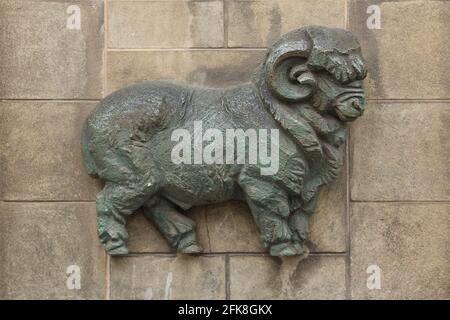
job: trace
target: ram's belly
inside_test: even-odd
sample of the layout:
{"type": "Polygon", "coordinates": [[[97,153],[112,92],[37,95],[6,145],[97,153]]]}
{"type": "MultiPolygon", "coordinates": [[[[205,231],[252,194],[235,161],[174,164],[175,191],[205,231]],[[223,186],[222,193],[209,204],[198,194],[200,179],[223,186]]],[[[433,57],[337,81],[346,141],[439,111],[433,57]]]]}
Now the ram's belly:
{"type": "Polygon", "coordinates": [[[192,206],[221,202],[232,199],[240,198],[239,189],[236,177],[241,168],[237,165],[191,165],[181,164],[177,165],[173,164],[169,170],[165,171],[164,178],[164,186],[162,192],[163,195],[181,206],[186,208],[192,206]]]}

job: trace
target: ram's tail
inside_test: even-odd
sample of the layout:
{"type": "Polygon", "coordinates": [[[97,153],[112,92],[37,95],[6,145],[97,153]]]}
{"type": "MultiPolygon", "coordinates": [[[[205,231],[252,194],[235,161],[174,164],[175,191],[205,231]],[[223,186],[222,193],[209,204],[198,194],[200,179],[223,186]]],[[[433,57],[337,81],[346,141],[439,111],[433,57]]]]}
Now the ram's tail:
{"type": "Polygon", "coordinates": [[[82,130],[81,139],[82,157],[83,155],[84,164],[86,168],[88,173],[93,176],[97,176],[98,175],[98,171],[94,161],[90,153],[89,146],[89,141],[87,123],[86,121],[82,130]]]}

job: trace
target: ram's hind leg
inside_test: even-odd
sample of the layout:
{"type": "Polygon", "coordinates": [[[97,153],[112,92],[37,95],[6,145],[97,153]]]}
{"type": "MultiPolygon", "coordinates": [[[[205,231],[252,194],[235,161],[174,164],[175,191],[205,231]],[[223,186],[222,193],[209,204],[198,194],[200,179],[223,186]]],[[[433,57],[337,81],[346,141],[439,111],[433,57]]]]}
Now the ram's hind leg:
{"type": "Polygon", "coordinates": [[[104,188],[97,196],[96,202],[97,210],[97,227],[100,240],[109,254],[114,255],[127,254],[128,250],[126,246],[126,241],[129,237],[125,226],[126,222],[126,217],[130,215],[143,205],[148,198],[154,193],[149,184],[144,187],[137,185],[122,185],[111,183],[107,183],[104,188]]]}
{"type": "Polygon", "coordinates": [[[145,206],[144,207],[144,215],[154,223],[173,248],[180,252],[193,254],[202,252],[203,251],[202,247],[198,244],[195,230],[196,226],[195,222],[179,212],[173,204],[164,198],[160,198],[145,206]]]}

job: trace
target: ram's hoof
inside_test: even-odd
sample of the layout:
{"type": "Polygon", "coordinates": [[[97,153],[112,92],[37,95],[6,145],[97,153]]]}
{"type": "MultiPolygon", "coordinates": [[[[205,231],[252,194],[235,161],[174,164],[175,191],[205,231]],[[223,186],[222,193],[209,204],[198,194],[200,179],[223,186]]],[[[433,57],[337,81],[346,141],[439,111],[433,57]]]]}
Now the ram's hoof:
{"type": "Polygon", "coordinates": [[[270,254],[273,256],[288,256],[301,255],[308,252],[308,251],[307,247],[299,243],[286,242],[286,243],[277,244],[270,247],[270,254]]]}
{"type": "Polygon", "coordinates": [[[106,250],[109,255],[123,255],[128,254],[128,249],[125,243],[126,242],[119,238],[112,238],[114,239],[109,239],[105,244],[105,248],[106,250]]]}
{"type": "Polygon", "coordinates": [[[194,230],[192,230],[188,232],[184,234],[183,234],[175,246],[176,247],[178,252],[186,254],[198,254],[202,252],[203,252],[203,248],[198,243],[196,239],[196,234],[194,230]]]}
{"type": "Polygon", "coordinates": [[[203,252],[203,248],[200,245],[196,243],[189,245],[186,247],[178,249],[178,252],[186,254],[198,254],[203,252]]]}
{"type": "Polygon", "coordinates": [[[129,252],[127,247],[125,246],[121,246],[116,248],[108,250],[107,249],[107,253],[110,255],[125,255],[129,252]]]}

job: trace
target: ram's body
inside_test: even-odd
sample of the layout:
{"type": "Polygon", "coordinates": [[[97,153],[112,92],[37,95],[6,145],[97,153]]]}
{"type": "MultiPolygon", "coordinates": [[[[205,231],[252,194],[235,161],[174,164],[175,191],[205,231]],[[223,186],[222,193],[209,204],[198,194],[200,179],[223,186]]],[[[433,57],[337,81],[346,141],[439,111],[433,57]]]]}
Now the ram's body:
{"type": "Polygon", "coordinates": [[[346,135],[345,122],[354,120],[364,112],[364,96],[361,83],[366,73],[359,46],[355,38],[348,31],[314,26],[296,30],[286,35],[269,50],[266,59],[256,73],[253,81],[236,87],[220,89],[199,88],[168,81],[146,81],[118,91],[105,98],[87,119],[82,136],[82,149],[87,171],[105,181],[105,187],[97,196],[98,231],[101,240],[110,254],[128,253],[125,243],[128,236],[125,227],[126,217],[143,206],[145,215],[152,220],[172,246],[181,252],[196,253],[202,251],[195,236],[195,223],[180,212],[194,206],[238,199],[247,201],[260,232],[263,243],[269,247],[272,255],[291,255],[304,253],[308,230],[308,220],[315,208],[319,187],[335,179],[343,165],[344,145],[346,135]],[[258,132],[258,147],[246,144],[244,162],[228,160],[244,156],[234,147],[230,158],[230,145],[226,143],[227,129],[258,132]],[[210,144],[201,137],[210,128],[222,134],[223,144],[222,161],[209,162],[201,161],[202,148],[210,144]],[[173,141],[173,133],[180,128],[189,133],[193,163],[182,163],[174,160],[172,152],[179,141],[173,141]],[[263,168],[273,165],[261,162],[261,146],[270,142],[270,155],[276,150],[279,155],[271,161],[277,161],[276,169],[269,176],[262,173],[263,168]],[[261,141],[260,129],[268,133],[278,130],[277,141],[261,141]],[[258,149],[258,163],[251,162],[258,149]],[[197,132],[195,124],[201,124],[202,128],[197,132]]]}
{"type": "MultiPolygon", "coordinates": [[[[169,199],[185,209],[192,206],[243,198],[238,182],[239,174],[247,167],[259,169],[258,165],[230,164],[175,164],[171,158],[171,152],[178,141],[171,141],[171,137],[175,129],[186,129],[194,137],[194,122],[201,122],[203,133],[208,129],[217,129],[224,133],[223,146],[225,142],[226,129],[259,130],[257,129],[279,130],[279,159],[281,170],[266,179],[280,184],[289,193],[293,195],[300,190],[306,167],[293,167],[295,163],[307,163],[287,161],[295,157],[301,159],[301,151],[291,138],[287,136],[269,112],[262,104],[252,84],[222,90],[190,87],[171,82],[147,81],[119,91],[104,100],[88,118],[82,145],[85,162],[91,174],[97,174],[102,180],[116,184],[129,183],[132,177],[147,180],[138,182],[145,184],[151,183],[153,188],[158,189],[158,194],[169,199]],[[286,168],[295,180],[286,184],[286,168]]],[[[235,154],[239,148],[234,148],[235,154]]],[[[205,146],[209,143],[203,142],[205,146]]]]}

